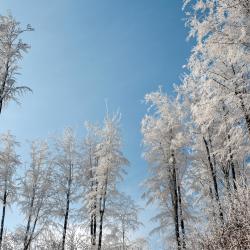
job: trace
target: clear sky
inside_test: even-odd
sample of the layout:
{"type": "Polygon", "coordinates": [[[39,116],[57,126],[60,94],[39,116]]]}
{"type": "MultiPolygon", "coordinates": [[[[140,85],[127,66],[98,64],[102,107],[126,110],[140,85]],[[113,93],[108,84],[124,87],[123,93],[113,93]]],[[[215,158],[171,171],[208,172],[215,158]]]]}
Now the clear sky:
{"type": "MultiPolygon", "coordinates": [[[[25,35],[23,39],[31,44],[32,48],[24,58],[18,79],[20,83],[25,84],[33,89],[33,94],[29,94],[21,98],[22,105],[11,104],[5,109],[0,117],[0,132],[10,129],[17,138],[23,145],[23,153],[27,146],[25,141],[37,138],[44,138],[55,132],[61,132],[66,126],[73,126],[82,136],[84,132],[83,124],[85,120],[95,122],[102,121],[105,113],[105,99],[108,99],[109,110],[113,111],[120,110],[122,114],[122,130],[124,141],[124,151],[131,164],[124,182],[122,188],[134,198],[139,204],[143,204],[140,197],[142,190],[139,185],[147,174],[147,164],[141,157],[142,150],[141,145],[140,122],[146,111],[146,107],[142,102],[144,95],[162,85],[170,95],[172,91],[172,84],[180,82],[179,77],[183,71],[182,66],[186,61],[190,52],[191,44],[186,41],[187,31],[184,26],[181,0],[53,0],[0,0],[1,14],[6,14],[9,9],[14,17],[24,25],[31,24],[36,30],[25,35]]],[[[141,216],[145,225],[141,233],[148,232],[151,228],[149,218],[154,215],[154,209],[146,209],[141,216]]]]}

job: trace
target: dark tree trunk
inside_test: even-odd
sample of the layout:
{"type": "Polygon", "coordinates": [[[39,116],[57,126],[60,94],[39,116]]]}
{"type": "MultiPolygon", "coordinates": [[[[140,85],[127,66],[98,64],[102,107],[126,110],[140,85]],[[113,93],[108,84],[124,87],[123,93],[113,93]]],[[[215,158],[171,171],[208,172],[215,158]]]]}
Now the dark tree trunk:
{"type": "Polygon", "coordinates": [[[24,250],[28,248],[25,247],[27,246],[29,231],[30,233],[30,228],[32,216],[33,207],[34,205],[35,194],[35,190],[33,187],[33,191],[30,205],[29,210],[30,208],[28,220],[27,222],[25,234],[24,241],[24,250]]]}
{"type": "Polygon", "coordinates": [[[6,209],[7,195],[7,191],[5,188],[3,200],[2,214],[1,223],[0,238],[0,249],[2,248],[2,244],[3,234],[4,229],[5,213],[6,209]]]}
{"type": "Polygon", "coordinates": [[[241,108],[243,112],[247,127],[249,136],[250,138],[250,115],[249,115],[246,107],[245,106],[245,105],[242,95],[239,95],[241,106],[241,108]]]}
{"type": "Polygon", "coordinates": [[[230,180],[229,172],[230,168],[230,163],[229,161],[223,169],[224,179],[226,186],[227,191],[229,195],[231,195],[231,191],[230,180]]]}
{"type": "Polygon", "coordinates": [[[99,231],[98,246],[98,250],[101,250],[102,244],[102,240],[103,226],[103,220],[104,210],[100,211],[100,218],[99,231]]]}
{"type": "Polygon", "coordinates": [[[180,218],[180,222],[182,234],[182,245],[183,249],[186,249],[185,231],[184,220],[183,215],[182,204],[181,191],[179,183],[178,186],[178,190],[179,204],[180,218]]]}
{"type": "Polygon", "coordinates": [[[214,167],[211,159],[209,147],[207,141],[203,135],[203,141],[206,149],[208,162],[209,164],[211,174],[213,182],[213,185],[215,193],[216,200],[218,204],[219,208],[219,215],[221,219],[222,223],[223,221],[223,215],[221,206],[219,197],[218,188],[217,179],[214,167]]]}
{"type": "MultiPolygon", "coordinates": [[[[239,87],[237,81],[236,83],[235,92],[234,92],[235,94],[240,100],[241,109],[243,113],[246,123],[248,131],[249,136],[250,138],[250,117],[249,110],[247,110],[244,100],[242,95],[244,94],[244,90],[238,90],[237,88],[239,87]]],[[[233,64],[232,63],[231,68],[234,76],[236,73],[236,72],[233,64]]]]}
{"type": "Polygon", "coordinates": [[[90,224],[91,228],[91,245],[94,246],[96,245],[96,213],[95,213],[91,215],[91,226],[90,224]]]}
{"type": "MultiPolygon", "coordinates": [[[[95,196],[95,201],[93,206],[92,208],[94,211],[95,212],[91,214],[90,233],[91,235],[91,245],[94,246],[96,245],[96,230],[97,226],[96,217],[96,198],[95,196]]],[[[90,173],[90,177],[92,181],[91,182],[91,191],[95,190],[93,189],[95,188],[96,193],[97,191],[97,186],[96,181],[93,180],[94,176],[93,173],[92,164],[92,160],[90,157],[90,164],[91,168],[90,173]]]]}
{"type": "Polygon", "coordinates": [[[236,176],[234,164],[232,162],[231,167],[232,173],[233,183],[234,189],[236,192],[237,188],[236,181],[236,176]]]}
{"type": "MultiPolygon", "coordinates": [[[[229,146],[230,163],[231,170],[232,172],[233,186],[235,191],[237,190],[236,181],[235,165],[234,162],[231,146],[229,146]]],[[[228,133],[228,141],[230,142],[231,137],[230,136],[228,133]]]]}
{"type": "Polygon", "coordinates": [[[69,169],[68,184],[66,198],[66,205],[64,219],[63,235],[62,240],[62,248],[60,249],[64,250],[65,249],[66,233],[67,235],[68,219],[69,215],[70,199],[71,187],[72,179],[72,170],[73,166],[74,165],[70,164],[69,169]]]}
{"type": "Polygon", "coordinates": [[[34,221],[31,232],[29,236],[29,238],[25,246],[24,245],[24,250],[30,249],[31,243],[31,242],[33,239],[33,237],[37,223],[39,217],[40,209],[38,209],[35,220],[34,221]]]}
{"type": "Polygon", "coordinates": [[[100,218],[99,231],[98,246],[98,250],[101,250],[102,243],[103,227],[103,220],[106,204],[106,199],[108,183],[109,172],[107,168],[106,175],[106,176],[104,188],[104,193],[102,198],[100,198],[100,218]]]}
{"type": "Polygon", "coordinates": [[[64,219],[63,235],[62,240],[62,248],[60,249],[64,250],[65,248],[65,244],[67,229],[68,222],[69,210],[70,198],[70,194],[68,190],[67,196],[66,209],[64,219]]]}
{"type": "Polygon", "coordinates": [[[178,197],[177,182],[177,178],[175,166],[176,164],[175,159],[174,152],[172,152],[171,155],[173,162],[172,180],[172,192],[173,190],[172,200],[174,212],[174,216],[175,232],[177,247],[178,250],[182,249],[181,248],[181,243],[179,227],[179,214],[178,197]]]}
{"type": "Polygon", "coordinates": [[[123,228],[122,237],[122,249],[125,250],[125,233],[123,228]]]}
{"type": "Polygon", "coordinates": [[[5,73],[2,84],[1,83],[0,94],[0,113],[1,115],[3,105],[4,95],[5,90],[8,76],[9,72],[9,60],[7,60],[5,67],[5,73]]]}

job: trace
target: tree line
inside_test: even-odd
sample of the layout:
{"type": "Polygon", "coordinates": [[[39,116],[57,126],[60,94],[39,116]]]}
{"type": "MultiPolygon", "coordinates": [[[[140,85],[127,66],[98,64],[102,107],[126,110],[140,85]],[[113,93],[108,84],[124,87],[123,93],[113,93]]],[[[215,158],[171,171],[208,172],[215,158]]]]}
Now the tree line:
{"type": "MultiPolygon", "coordinates": [[[[151,233],[159,233],[159,241],[163,241],[164,249],[202,249],[206,250],[219,249],[250,249],[250,198],[249,179],[250,113],[250,2],[246,0],[185,0],[183,8],[186,14],[186,25],[189,29],[189,37],[194,43],[180,84],[176,85],[174,94],[168,95],[161,86],[157,91],[146,94],[145,100],[148,110],[141,122],[143,155],[148,164],[149,177],[145,180],[143,197],[148,203],[156,205],[156,213],[152,220],[159,224],[151,233]]],[[[62,136],[53,138],[49,143],[45,141],[33,141],[30,148],[30,162],[24,169],[21,158],[15,151],[19,144],[10,132],[1,135],[0,168],[0,192],[2,204],[2,211],[0,235],[0,248],[9,249],[144,249],[148,247],[145,239],[129,240],[129,233],[139,227],[138,213],[140,209],[131,198],[117,189],[117,183],[123,179],[126,166],[130,163],[123,154],[119,114],[111,115],[107,113],[102,126],[86,123],[86,136],[79,141],[71,128],[66,129],[62,136]],[[26,223],[14,232],[5,232],[4,227],[6,209],[13,203],[17,204],[25,219],[26,223]],[[16,174],[21,167],[21,174],[16,174]]],[[[11,100],[18,101],[18,96],[31,89],[17,84],[18,63],[30,47],[20,39],[21,33],[33,30],[29,25],[23,30],[11,15],[0,17],[0,111],[11,100]]]]}
{"type": "MultiPolygon", "coordinates": [[[[130,196],[118,190],[117,185],[123,178],[125,174],[125,168],[129,163],[122,151],[122,140],[120,128],[120,113],[112,115],[107,113],[104,120],[103,125],[94,125],[86,122],[86,137],[79,139],[72,128],[66,128],[62,135],[45,140],[34,140],[30,145],[30,158],[29,162],[24,162],[21,156],[17,154],[17,149],[20,145],[14,135],[9,131],[0,135],[0,197],[2,205],[0,236],[0,249],[21,249],[25,250],[32,249],[72,249],[142,249],[147,243],[145,239],[130,238],[132,232],[141,225],[138,218],[139,207],[130,196]],[[14,230],[7,231],[5,227],[6,212],[14,203],[23,218],[23,223],[14,230]]],[[[19,64],[24,54],[29,50],[30,46],[22,40],[23,33],[34,30],[29,24],[23,29],[11,14],[6,16],[0,16],[0,112],[11,101],[19,102],[20,96],[31,89],[26,86],[21,86],[16,80],[19,73],[19,64]]]]}

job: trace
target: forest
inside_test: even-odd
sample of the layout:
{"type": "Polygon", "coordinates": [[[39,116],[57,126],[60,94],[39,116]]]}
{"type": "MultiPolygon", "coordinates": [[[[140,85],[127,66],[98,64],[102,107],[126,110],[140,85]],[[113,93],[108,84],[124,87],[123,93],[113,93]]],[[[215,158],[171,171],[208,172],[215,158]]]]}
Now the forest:
{"type": "MultiPolygon", "coordinates": [[[[107,105],[102,124],[85,121],[81,136],[71,127],[67,127],[58,135],[40,140],[36,139],[29,143],[29,164],[23,164],[23,156],[17,153],[18,148],[23,146],[10,130],[0,134],[0,197],[1,203],[0,250],[147,250],[154,249],[148,239],[147,235],[137,237],[136,232],[146,223],[141,220],[140,213],[151,205],[155,207],[155,214],[151,217],[157,226],[150,232],[162,243],[163,249],[190,250],[250,250],[250,110],[250,0],[184,0],[183,9],[185,16],[185,24],[189,31],[188,37],[194,44],[186,64],[183,68],[181,82],[174,85],[174,93],[168,94],[163,85],[151,93],[146,93],[144,99],[145,113],[140,125],[142,138],[141,147],[142,156],[147,163],[148,176],[142,184],[143,192],[142,198],[148,206],[143,207],[130,195],[120,190],[119,186],[126,178],[130,163],[123,149],[122,122],[121,112],[111,113],[107,105]],[[14,228],[5,227],[10,218],[12,207],[16,207],[13,211],[23,218],[23,223],[14,228]]],[[[20,67],[24,55],[29,52],[31,45],[22,39],[27,32],[36,32],[31,25],[24,26],[10,14],[0,16],[0,115],[8,112],[9,102],[20,104],[24,95],[35,95],[30,87],[19,85],[20,67]]]]}

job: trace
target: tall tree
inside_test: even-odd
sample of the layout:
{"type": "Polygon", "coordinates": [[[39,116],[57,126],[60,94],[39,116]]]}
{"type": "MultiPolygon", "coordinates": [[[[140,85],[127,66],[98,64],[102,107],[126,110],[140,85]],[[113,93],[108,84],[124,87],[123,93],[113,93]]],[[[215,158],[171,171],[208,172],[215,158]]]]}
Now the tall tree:
{"type": "Polygon", "coordinates": [[[22,95],[24,92],[32,90],[28,87],[24,86],[18,86],[16,79],[16,77],[19,73],[18,71],[19,67],[18,65],[23,56],[23,53],[26,53],[30,47],[30,46],[22,41],[21,36],[24,32],[33,30],[29,24],[26,28],[22,28],[19,22],[18,22],[10,15],[6,16],[0,16],[0,114],[2,111],[3,106],[7,104],[11,100],[18,102],[18,96],[22,95]]]}
{"type": "Polygon", "coordinates": [[[24,214],[27,221],[26,225],[24,229],[23,244],[23,250],[27,250],[30,249],[31,244],[34,238],[40,234],[44,227],[48,225],[49,217],[51,214],[52,181],[52,174],[51,161],[49,157],[48,147],[47,143],[40,141],[34,141],[31,145],[31,162],[25,173],[24,177],[21,180],[19,190],[20,188],[19,197],[19,204],[21,208],[22,213],[24,214]]]}
{"type": "Polygon", "coordinates": [[[72,210],[71,206],[78,198],[78,187],[77,174],[79,166],[79,159],[78,148],[75,135],[73,129],[67,128],[63,133],[62,137],[58,138],[56,142],[56,150],[54,159],[54,163],[56,168],[54,176],[54,193],[54,211],[56,216],[63,220],[63,228],[61,245],[61,249],[64,250],[66,241],[67,231],[68,226],[69,222],[69,217],[72,210]]]}
{"type": "Polygon", "coordinates": [[[182,111],[177,100],[175,101],[170,101],[169,99],[161,90],[148,94],[145,98],[146,102],[150,104],[150,112],[143,118],[142,125],[143,143],[145,152],[144,155],[150,166],[150,172],[151,174],[145,183],[147,190],[144,195],[148,200],[148,203],[155,203],[159,205],[160,211],[156,217],[160,222],[160,227],[157,229],[166,230],[167,218],[170,216],[174,224],[174,229],[177,249],[182,249],[186,248],[184,219],[185,217],[184,205],[182,181],[186,163],[185,150],[187,140],[184,135],[183,131],[182,116],[182,111]]]}
{"type": "Polygon", "coordinates": [[[84,140],[82,145],[81,162],[81,166],[79,174],[79,180],[81,184],[82,190],[81,200],[83,205],[81,209],[81,213],[86,221],[88,221],[89,226],[90,230],[90,238],[91,246],[94,247],[96,246],[97,232],[97,219],[98,214],[97,203],[97,188],[98,182],[96,172],[98,164],[98,159],[96,153],[97,151],[98,137],[96,133],[96,127],[90,124],[91,123],[86,123],[87,134],[84,140]]]}
{"type": "Polygon", "coordinates": [[[229,196],[236,188],[237,177],[241,176],[245,170],[243,170],[249,154],[249,96],[249,65],[250,61],[249,46],[249,13],[250,8],[249,1],[241,0],[237,1],[225,0],[218,1],[214,0],[207,0],[203,1],[199,0],[192,2],[188,0],[183,2],[188,5],[187,20],[187,24],[190,28],[190,37],[196,38],[196,44],[193,49],[187,65],[188,72],[181,87],[185,98],[189,99],[189,104],[196,134],[195,144],[196,152],[201,154],[196,159],[201,158],[200,166],[203,166],[203,170],[200,169],[201,180],[207,179],[209,184],[207,185],[211,198],[216,200],[218,209],[217,210],[223,224],[223,214],[221,200],[226,192],[229,196]],[[221,181],[224,185],[218,185],[221,181]]]}
{"type": "Polygon", "coordinates": [[[14,136],[8,131],[8,132],[1,135],[0,138],[0,143],[1,147],[0,152],[0,187],[2,206],[1,228],[0,229],[0,250],[2,247],[3,235],[5,218],[6,208],[7,205],[10,205],[14,198],[16,194],[16,183],[14,179],[15,178],[16,170],[17,166],[21,163],[19,157],[15,151],[17,146],[19,145],[14,136]]]}
{"type": "Polygon", "coordinates": [[[103,229],[104,217],[106,209],[106,204],[108,199],[116,190],[116,185],[118,180],[122,178],[122,174],[124,174],[124,166],[128,165],[128,160],[124,156],[121,150],[121,138],[119,125],[120,119],[120,114],[115,115],[111,116],[107,114],[105,118],[103,128],[99,129],[100,142],[97,146],[97,150],[96,155],[98,160],[98,164],[96,172],[98,183],[97,188],[97,192],[99,219],[99,227],[98,246],[98,250],[101,250],[102,244],[103,229]]]}

